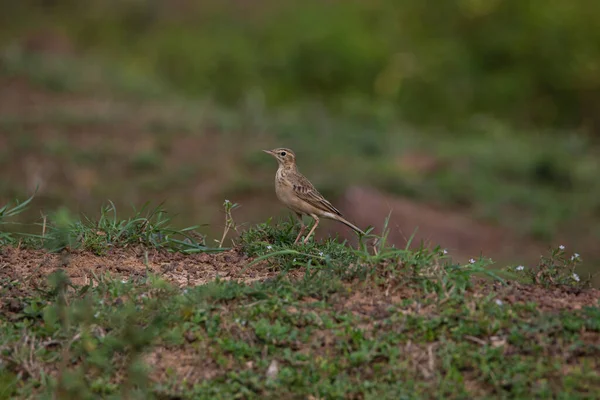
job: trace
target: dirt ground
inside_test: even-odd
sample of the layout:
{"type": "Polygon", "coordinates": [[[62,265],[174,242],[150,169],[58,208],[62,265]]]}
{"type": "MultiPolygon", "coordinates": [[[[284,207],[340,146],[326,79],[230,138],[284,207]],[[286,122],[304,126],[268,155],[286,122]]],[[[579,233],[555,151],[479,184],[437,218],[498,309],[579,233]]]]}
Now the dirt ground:
{"type": "MultiPolygon", "coordinates": [[[[248,283],[273,278],[280,273],[262,262],[249,267],[251,259],[236,249],[220,253],[209,253],[189,255],[140,248],[114,249],[104,256],[78,251],[68,254],[52,254],[45,251],[35,251],[8,247],[0,250],[0,285],[15,282],[0,300],[0,315],[9,319],[20,314],[25,306],[21,299],[43,287],[47,276],[57,269],[63,269],[76,286],[88,284],[93,276],[99,277],[109,274],[113,279],[134,280],[145,277],[150,271],[177,286],[202,285],[218,277],[224,280],[236,280],[248,283]]],[[[478,299],[495,298],[502,301],[505,306],[535,302],[540,312],[555,313],[568,310],[578,310],[588,306],[597,306],[600,299],[600,290],[594,289],[578,290],[566,288],[545,289],[512,282],[506,285],[477,278],[463,300],[474,307],[478,299]]],[[[166,382],[176,374],[180,382],[201,382],[213,379],[223,373],[223,369],[210,354],[209,342],[201,341],[194,335],[186,333],[184,346],[156,346],[145,355],[145,361],[152,366],[151,379],[155,382],[166,382]]],[[[389,292],[376,285],[348,282],[348,295],[334,296],[328,301],[336,311],[353,313],[361,328],[370,331],[391,315],[390,306],[402,304],[404,299],[424,296],[413,288],[401,285],[389,292]]],[[[409,342],[403,348],[406,359],[427,379],[434,375],[437,362],[434,353],[436,343],[422,344],[409,342]]],[[[335,348],[337,338],[325,330],[318,330],[308,344],[299,344],[295,350],[309,354],[316,350],[325,354],[335,348]]],[[[520,352],[514,345],[506,344],[506,337],[494,336],[482,338],[466,335],[464,339],[480,345],[503,346],[507,355],[520,352]]],[[[435,302],[425,306],[418,301],[402,308],[403,313],[425,316],[437,314],[435,302]]],[[[600,340],[598,332],[582,332],[582,340],[589,345],[597,345],[600,340]]],[[[305,271],[298,269],[287,274],[290,279],[301,279],[305,271]]],[[[54,364],[45,372],[56,378],[59,369],[54,364]]],[[[256,371],[254,361],[248,361],[244,367],[245,371],[256,371]]],[[[240,329],[225,322],[222,329],[227,330],[240,329]]],[[[305,297],[301,302],[310,303],[321,300],[305,297]]],[[[558,341],[553,352],[564,352],[558,341]]],[[[286,312],[298,312],[292,304],[286,312]]],[[[472,385],[479,385],[475,378],[472,385]]],[[[480,390],[474,386],[473,392],[480,390]]]]}
{"type": "MultiPolygon", "coordinates": [[[[0,282],[20,282],[18,293],[10,293],[2,299],[2,308],[5,313],[19,306],[12,300],[27,292],[43,286],[47,276],[57,269],[64,269],[74,285],[87,285],[93,277],[100,277],[107,274],[116,279],[133,280],[147,276],[148,272],[159,275],[169,282],[180,287],[201,285],[211,281],[218,277],[223,280],[234,280],[247,283],[266,280],[277,276],[280,271],[270,269],[266,262],[248,266],[252,260],[236,249],[220,253],[206,253],[189,255],[137,248],[125,249],[114,249],[104,256],[79,251],[68,254],[57,254],[39,250],[27,250],[9,247],[2,249],[0,256],[0,282]]],[[[542,310],[549,311],[572,310],[599,304],[600,290],[594,289],[581,290],[566,288],[547,289],[510,282],[506,285],[477,279],[473,288],[474,297],[486,296],[493,292],[497,298],[508,304],[536,302],[542,310]]],[[[339,306],[366,315],[375,316],[388,306],[412,295],[411,288],[405,288],[392,293],[387,293],[370,289],[356,292],[339,306]]],[[[304,272],[301,268],[288,274],[291,279],[300,278],[304,272]]]]}
{"type": "Polygon", "coordinates": [[[134,249],[114,249],[102,257],[88,252],[78,251],[68,254],[49,253],[42,250],[26,250],[14,248],[5,248],[0,256],[0,279],[23,282],[29,282],[33,285],[41,283],[47,275],[58,269],[63,269],[67,274],[74,285],[87,285],[94,276],[99,277],[109,273],[112,277],[127,280],[134,280],[141,277],[146,277],[149,273],[159,275],[169,282],[180,287],[201,285],[211,281],[218,277],[223,280],[235,280],[248,283],[259,280],[263,280],[276,276],[278,272],[269,270],[264,264],[257,264],[247,268],[250,259],[235,249],[219,253],[207,253],[187,255],[154,250],[134,249]]]}

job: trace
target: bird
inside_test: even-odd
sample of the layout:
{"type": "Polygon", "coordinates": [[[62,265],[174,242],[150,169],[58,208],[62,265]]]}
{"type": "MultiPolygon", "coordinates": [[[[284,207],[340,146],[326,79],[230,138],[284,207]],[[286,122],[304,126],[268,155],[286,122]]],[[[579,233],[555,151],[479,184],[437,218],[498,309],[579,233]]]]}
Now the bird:
{"type": "Polygon", "coordinates": [[[307,215],[314,219],[315,223],[302,243],[306,243],[317,227],[321,218],[329,219],[338,221],[346,225],[362,235],[367,234],[355,225],[344,218],[341,212],[322,196],[308,179],[298,171],[295,153],[291,150],[287,148],[277,148],[272,150],[264,150],[262,151],[274,157],[278,163],[278,169],[275,176],[275,189],[278,199],[286,206],[294,212],[300,224],[300,231],[294,242],[296,244],[306,229],[302,219],[302,215],[307,215]]]}

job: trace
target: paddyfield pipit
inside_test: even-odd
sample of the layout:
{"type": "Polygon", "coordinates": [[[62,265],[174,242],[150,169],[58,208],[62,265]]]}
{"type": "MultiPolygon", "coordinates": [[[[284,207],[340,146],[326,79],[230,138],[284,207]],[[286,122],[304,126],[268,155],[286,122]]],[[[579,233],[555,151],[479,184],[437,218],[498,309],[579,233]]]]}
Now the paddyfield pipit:
{"type": "Polygon", "coordinates": [[[294,212],[301,225],[300,231],[294,243],[296,244],[304,232],[306,227],[303,222],[302,215],[308,215],[314,219],[315,223],[303,242],[306,243],[315,230],[319,223],[319,218],[323,218],[335,220],[341,222],[356,231],[364,235],[366,234],[355,225],[344,219],[340,211],[337,209],[318,192],[308,179],[299,172],[297,166],[294,152],[286,148],[279,148],[272,150],[262,150],[272,156],[278,161],[278,168],[275,178],[275,189],[278,199],[294,212]]]}

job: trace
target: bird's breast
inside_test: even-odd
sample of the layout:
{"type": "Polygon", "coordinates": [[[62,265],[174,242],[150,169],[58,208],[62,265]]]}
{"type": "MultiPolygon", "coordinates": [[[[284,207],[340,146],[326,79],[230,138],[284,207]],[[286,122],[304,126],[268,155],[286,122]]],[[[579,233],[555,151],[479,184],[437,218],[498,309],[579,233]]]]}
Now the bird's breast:
{"type": "Polygon", "coordinates": [[[285,171],[278,170],[275,179],[275,186],[276,194],[279,200],[287,206],[295,210],[298,207],[294,207],[299,200],[294,192],[294,188],[287,178],[285,171]]]}

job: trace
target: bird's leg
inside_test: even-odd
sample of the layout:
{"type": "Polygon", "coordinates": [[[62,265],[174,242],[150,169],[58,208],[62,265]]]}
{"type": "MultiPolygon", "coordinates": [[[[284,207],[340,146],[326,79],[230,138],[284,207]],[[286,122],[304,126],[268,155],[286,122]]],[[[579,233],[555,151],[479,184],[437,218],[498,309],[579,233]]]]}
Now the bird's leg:
{"type": "Polygon", "coordinates": [[[300,231],[294,243],[295,244],[296,244],[304,232],[306,227],[305,226],[302,219],[302,215],[298,213],[296,213],[296,216],[300,223],[300,231]]]}
{"type": "Polygon", "coordinates": [[[308,242],[308,240],[315,230],[319,223],[319,218],[315,215],[311,215],[311,217],[315,220],[315,224],[314,225],[304,240],[304,244],[308,242]]]}

